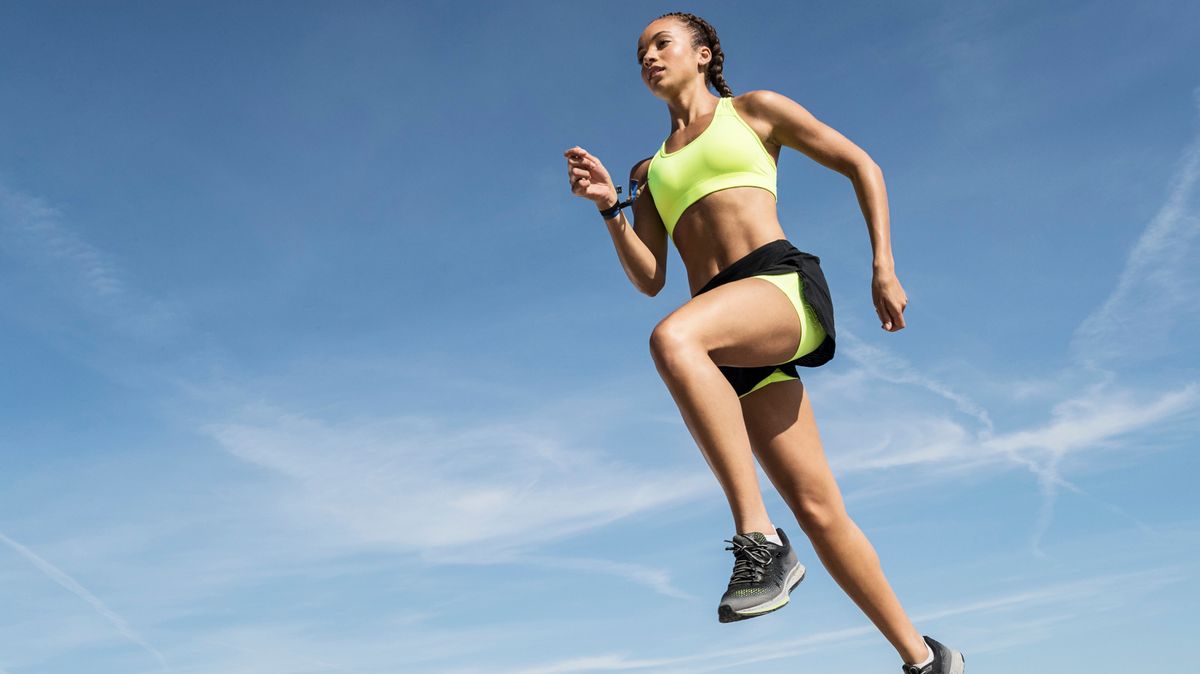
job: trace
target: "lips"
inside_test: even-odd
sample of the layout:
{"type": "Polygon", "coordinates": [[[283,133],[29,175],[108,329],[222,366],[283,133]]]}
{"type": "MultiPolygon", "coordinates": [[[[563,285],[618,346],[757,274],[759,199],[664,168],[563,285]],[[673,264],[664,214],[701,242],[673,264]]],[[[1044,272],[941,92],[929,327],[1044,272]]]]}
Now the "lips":
{"type": "Polygon", "coordinates": [[[647,77],[650,78],[656,74],[665,70],[665,68],[661,67],[652,67],[648,73],[647,77]]]}

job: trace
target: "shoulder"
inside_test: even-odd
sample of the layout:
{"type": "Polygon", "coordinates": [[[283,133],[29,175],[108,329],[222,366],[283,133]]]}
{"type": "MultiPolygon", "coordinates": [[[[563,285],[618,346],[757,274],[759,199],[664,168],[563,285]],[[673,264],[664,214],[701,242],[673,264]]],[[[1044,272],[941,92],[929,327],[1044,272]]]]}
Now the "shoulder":
{"type": "Polygon", "coordinates": [[[767,120],[778,116],[781,111],[798,104],[786,96],[772,90],[760,89],[746,92],[738,96],[733,97],[733,102],[739,112],[744,112],[755,117],[767,120]]]}
{"type": "Polygon", "coordinates": [[[771,90],[756,90],[745,93],[738,99],[739,111],[746,109],[744,115],[765,130],[774,144],[793,148],[809,154],[811,150],[821,150],[811,146],[819,144],[827,146],[836,143],[838,139],[832,130],[815,118],[809,110],[787,96],[771,90]]]}
{"type": "Polygon", "coordinates": [[[734,97],[731,102],[734,111],[755,131],[766,146],[774,148],[781,148],[783,144],[777,138],[778,125],[787,117],[789,106],[799,106],[784,95],[771,90],[760,89],[749,91],[734,97]]]}
{"type": "Polygon", "coordinates": [[[765,130],[772,143],[780,146],[796,149],[825,166],[847,175],[860,166],[870,166],[874,163],[864,151],[840,133],[814,116],[808,109],[783,94],[768,90],[755,90],[738,97],[739,110],[744,107],[747,111],[746,116],[765,130]]]}

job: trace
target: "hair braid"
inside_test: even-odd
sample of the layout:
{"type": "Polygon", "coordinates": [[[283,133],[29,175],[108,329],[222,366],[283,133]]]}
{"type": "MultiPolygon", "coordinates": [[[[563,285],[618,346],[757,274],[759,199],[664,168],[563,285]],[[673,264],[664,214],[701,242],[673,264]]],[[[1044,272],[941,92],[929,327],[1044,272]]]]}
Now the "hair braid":
{"type": "Polygon", "coordinates": [[[691,13],[671,12],[662,15],[656,18],[675,17],[682,19],[692,35],[692,47],[708,46],[714,55],[707,66],[706,75],[706,84],[710,84],[719,92],[722,97],[733,97],[732,91],[726,82],[723,75],[723,67],[724,55],[715,29],[705,20],[691,13]]]}

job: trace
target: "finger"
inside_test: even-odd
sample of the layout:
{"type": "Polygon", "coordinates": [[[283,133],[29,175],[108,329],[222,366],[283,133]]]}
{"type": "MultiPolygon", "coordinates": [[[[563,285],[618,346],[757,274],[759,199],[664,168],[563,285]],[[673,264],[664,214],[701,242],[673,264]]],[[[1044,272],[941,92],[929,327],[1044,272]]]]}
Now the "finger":
{"type": "Polygon", "coordinates": [[[574,160],[569,162],[569,167],[573,169],[581,169],[587,171],[595,170],[594,164],[588,160],[574,160]]]}
{"type": "Polygon", "coordinates": [[[886,322],[888,318],[883,301],[878,298],[873,298],[873,304],[879,319],[881,323],[886,322]]]}
{"type": "Polygon", "coordinates": [[[889,307],[889,311],[891,322],[893,326],[893,331],[897,331],[905,327],[905,322],[901,311],[896,307],[889,307]]]}
{"type": "Polygon", "coordinates": [[[891,331],[895,323],[894,318],[885,300],[881,300],[879,310],[882,326],[886,330],[891,331]]]}

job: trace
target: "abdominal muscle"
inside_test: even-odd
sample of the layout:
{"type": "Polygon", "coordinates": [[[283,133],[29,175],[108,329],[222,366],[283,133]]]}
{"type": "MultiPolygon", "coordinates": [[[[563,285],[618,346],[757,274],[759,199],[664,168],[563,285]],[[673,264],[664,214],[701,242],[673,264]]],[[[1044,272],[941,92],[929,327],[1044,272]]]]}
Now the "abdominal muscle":
{"type": "Polygon", "coordinates": [[[778,239],[786,238],[778,219],[776,199],[768,190],[756,187],[733,187],[708,194],[689,206],[678,220],[673,230],[673,239],[687,272],[690,291],[692,296],[719,272],[757,248],[778,239]]]}

